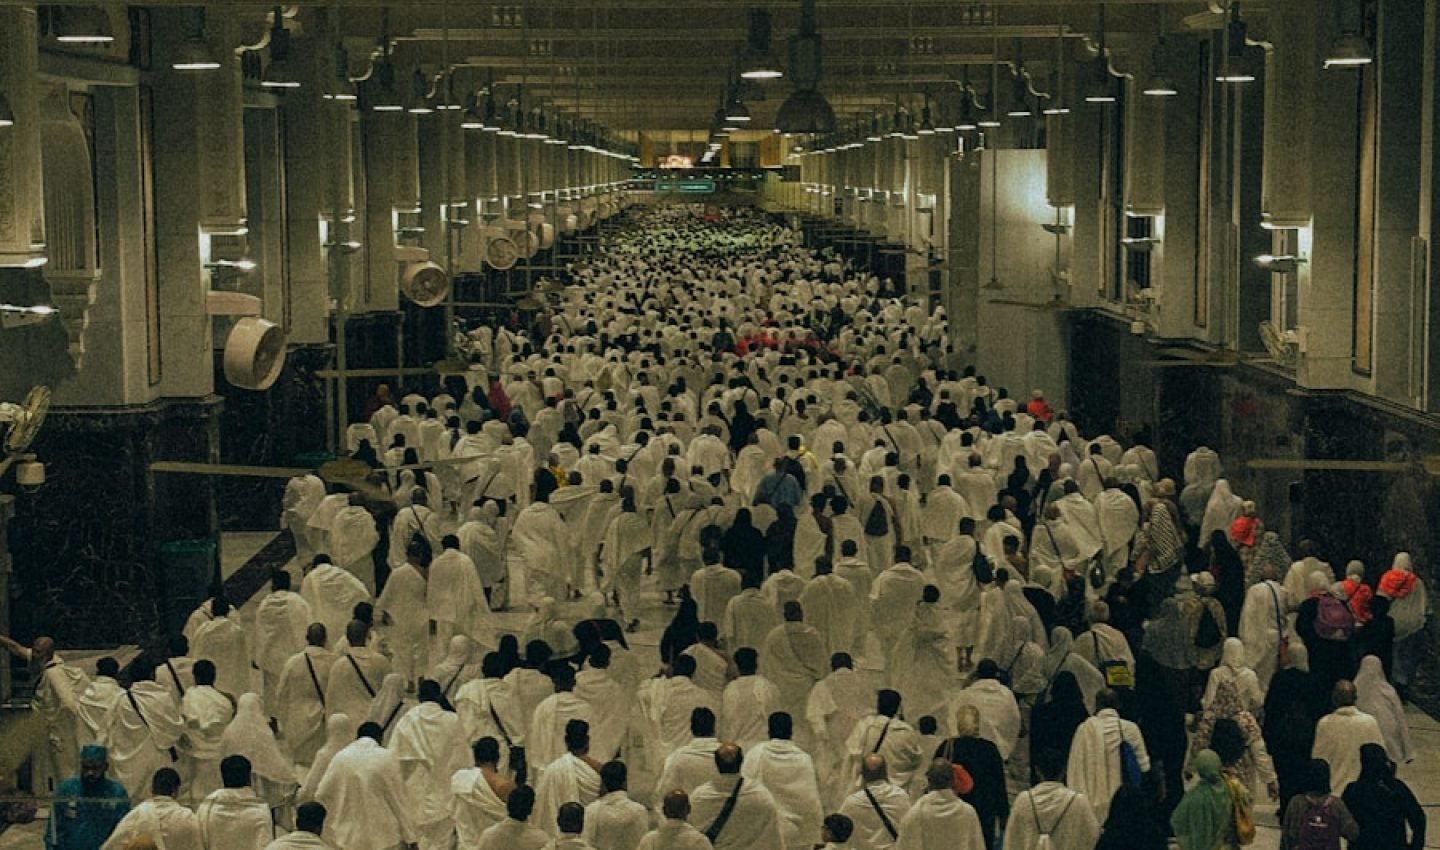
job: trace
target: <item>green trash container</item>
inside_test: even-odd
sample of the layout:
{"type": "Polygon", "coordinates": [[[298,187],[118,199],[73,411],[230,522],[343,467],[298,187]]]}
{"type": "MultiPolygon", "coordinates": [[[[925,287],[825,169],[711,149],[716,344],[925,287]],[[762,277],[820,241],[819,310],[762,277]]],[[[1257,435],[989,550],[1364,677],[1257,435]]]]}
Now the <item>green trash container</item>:
{"type": "Polygon", "coordinates": [[[219,577],[216,540],[208,539],[166,541],[159,548],[159,556],[162,572],[160,579],[162,600],[162,624],[166,634],[174,634],[181,631],[189,615],[207,598],[210,587],[219,577]]]}

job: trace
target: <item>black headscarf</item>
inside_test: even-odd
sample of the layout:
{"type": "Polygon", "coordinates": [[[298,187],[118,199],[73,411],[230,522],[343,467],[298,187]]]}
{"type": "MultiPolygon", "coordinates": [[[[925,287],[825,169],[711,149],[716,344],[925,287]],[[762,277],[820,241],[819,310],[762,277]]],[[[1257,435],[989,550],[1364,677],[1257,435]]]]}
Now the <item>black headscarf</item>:
{"type": "Polygon", "coordinates": [[[698,627],[700,622],[698,616],[698,606],[694,599],[689,596],[688,592],[682,590],[679,606],[674,617],[663,633],[659,648],[662,663],[669,665],[687,649],[698,642],[698,627]]]}

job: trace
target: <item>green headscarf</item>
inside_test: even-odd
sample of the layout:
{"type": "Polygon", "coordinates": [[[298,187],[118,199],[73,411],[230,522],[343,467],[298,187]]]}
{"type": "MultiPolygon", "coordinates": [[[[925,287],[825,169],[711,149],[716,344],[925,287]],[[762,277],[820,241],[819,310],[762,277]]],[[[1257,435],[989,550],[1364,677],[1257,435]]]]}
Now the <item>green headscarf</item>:
{"type": "Polygon", "coordinates": [[[1199,752],[1193,760],[1193,766],[1199,777],[1199,782],[1185,794],[1171,817],[1171,825],[1181,850],[1214,850],[1222,841],[1230,825],[1233,805],[1232,796],[1223,779],[1220,758],[1214,751],[1207,749],[1199,752]]]}

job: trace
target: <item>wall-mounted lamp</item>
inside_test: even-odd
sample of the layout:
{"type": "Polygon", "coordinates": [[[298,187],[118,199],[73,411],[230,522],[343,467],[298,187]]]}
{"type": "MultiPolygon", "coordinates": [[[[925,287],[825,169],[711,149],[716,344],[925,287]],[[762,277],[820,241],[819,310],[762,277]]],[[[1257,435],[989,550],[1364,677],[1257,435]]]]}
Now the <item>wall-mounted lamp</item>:
{"type": "Polygon", "coordinates": [[[1255,257],[1254,261],[1257,266],[1276,274],[1294,274],[1298,269],[1299,265],[1307,262],[1306,258],[1293,255],[1279,255],[1263,254],[1255,257]]]}

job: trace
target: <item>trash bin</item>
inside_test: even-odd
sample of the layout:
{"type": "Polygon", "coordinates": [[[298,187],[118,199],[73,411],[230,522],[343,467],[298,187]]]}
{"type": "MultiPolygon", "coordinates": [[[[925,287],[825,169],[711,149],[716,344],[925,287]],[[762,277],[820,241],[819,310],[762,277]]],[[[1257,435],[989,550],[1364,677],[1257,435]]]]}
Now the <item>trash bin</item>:
{"type": "Polygon", "coordinates": [[[164,542],[158,549],[161,567],[162,625],[166,634],[174,634],[181,631],[189,615],[207,598],[210,587],[219,577],[216,542],[211,539],[190,539],[164,542]]]}

